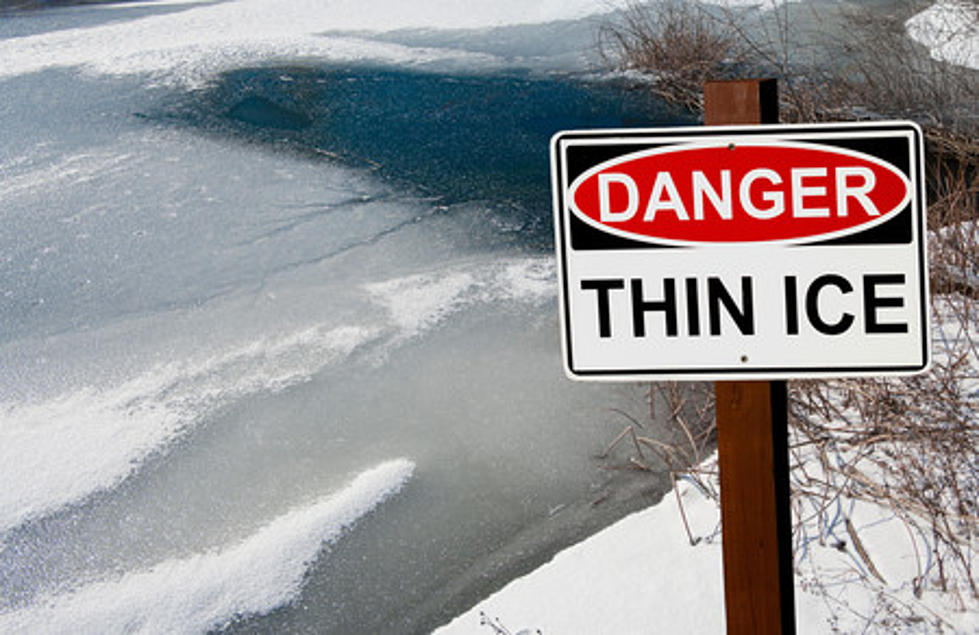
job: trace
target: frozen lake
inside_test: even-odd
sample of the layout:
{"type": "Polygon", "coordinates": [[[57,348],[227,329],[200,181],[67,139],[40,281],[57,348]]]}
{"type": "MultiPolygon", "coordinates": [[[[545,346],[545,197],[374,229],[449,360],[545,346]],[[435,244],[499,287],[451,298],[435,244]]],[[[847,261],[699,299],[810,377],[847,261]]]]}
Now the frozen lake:
{"type": "Polygon", "coordinates": [[[546,141],[558,128],[682,123],[685,118],[609,80],[588,79],[589,59],[576,37],[594,28],[583,16],[589,7],[565,8],[490,30],[499,9],[438,24],[443,30],[390,31],[391,26],[424,26],[376,10],[393,24],[358,23],[349,7],[326,17],[310,8],[310,33],[340,15],[334,35],[296,34],[263,2],[244,2],[232,14],[227,3],[173,3],[72,7],[3,18],[0,25],[3,143],[0,148],[0,506],[0,631],[195,632],[219,629],[278,632],[423,632],[448,620],[494,588],[625,513],[658,499],[668,479],[607,471],[595,457],[624,425],[611,407],[645,413],[645,386],[572,385],[560,370],[546,141]]]}

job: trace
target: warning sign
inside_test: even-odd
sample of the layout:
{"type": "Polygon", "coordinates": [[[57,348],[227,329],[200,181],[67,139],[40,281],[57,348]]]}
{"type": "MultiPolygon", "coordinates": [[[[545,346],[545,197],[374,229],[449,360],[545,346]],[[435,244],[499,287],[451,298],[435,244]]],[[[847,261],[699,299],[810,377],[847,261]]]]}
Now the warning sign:
{"type": "Polygon", "coordinates": [[[921,130],[911,122],[865,124],[688,128],[561,132],[552,138],[552,172],[566,372],[577,379],[758,379],[844,375],[910,374],[926,369],[930,358],[924,225],[923,152],[921,130]]]}

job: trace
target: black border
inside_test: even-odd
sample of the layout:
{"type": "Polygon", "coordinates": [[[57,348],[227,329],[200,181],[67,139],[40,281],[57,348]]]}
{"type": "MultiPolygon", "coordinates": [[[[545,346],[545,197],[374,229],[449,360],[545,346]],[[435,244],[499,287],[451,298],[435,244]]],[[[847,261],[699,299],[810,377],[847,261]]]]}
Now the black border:
{"type": "MultiPolygon", "coordinates": [[[[779,379],[886,374],[913,374],[926,371],[930,365],[930,323],[926,245],[926,210],[923,139],[920,127],[909,121],[880,122],[839,124],[809,124],[658,128],[652,129],[586,130],[557,132],[551,139],[551,171],[556,232],[555,246],[558,262],[560,284],[562,343],[565,371],[571,379],[645,380],[674,377],[696,379],[779,379]],[[911,133],[912,149],[909,176],[917,201],[917,253],[918,257],[922,364],[916,365],[756,367],[724,366],[706,368],[574,370],[573,361],[566,254],[567,239],[563,220],[566,209],[564,187],[566,165],[560,148],[561,142],[589,139],[627,140],[637,138],[680,137],[686,140],[721,136],[728,137],[734,134],[747,136],[762,135],[788,140],[799,134],[828,134],[851,133],[855,136],[884,132],[911,133]]],[[[805,142],[818,143],[819,138],[808,138],[805,142]]]]}

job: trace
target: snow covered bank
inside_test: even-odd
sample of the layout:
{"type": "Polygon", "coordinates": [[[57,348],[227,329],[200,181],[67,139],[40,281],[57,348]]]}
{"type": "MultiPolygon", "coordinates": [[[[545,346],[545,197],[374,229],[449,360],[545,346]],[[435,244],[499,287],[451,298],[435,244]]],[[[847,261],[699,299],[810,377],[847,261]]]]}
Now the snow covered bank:
{"type": "MultiPolygon", "coordinates": [[[[701,544],[691,547],[679,516],[674,496],[668,494],[658,505],[632,515],[563,552],[531,574],[516,580],[443,628],[436,630],[437,635],[469,634],[476,632],[492,633],[490,628],[479,629],[483,614],[515,633],[521,629],[546,633],[720,633],[724,630],[721,555],[719,544],[701,544]]],[[[696,534],[714,543],[717,514],[715,505],[690,486],[682,486],[681,491],[689,521],[696,534]]]]}
{"type": "MultiPolygon", "coordinates": [[[[561,553],[531,574],[516,580],[437,631],[436,635],[483,633],[500,635],[489,622],[514,634],[522,631],[548,633],[724,633],[722,552],[719,534],[719,511],[714,500],[692,484],[682,481],[678,489],[695,539],[701,539],[691,547],[674,497],[668,494],[658,505],[633,515],[561,553]]],[[[911,632],[941,632],[974,633],[979,629],[979,601],[970,598],[968,588],[945,594],[930,590],[917,599],[908,581],[915,573],[916,551],[922,545],[891,512],[872,504],[840,500],[838,522],[820,528],[814,520],[806,528],[812,540],[796,560],[796,622],[800,633],[857,632],[911,632]],[[851,543],[843,518],[848,518],[886,583],[871,578],[851,543]],[[882,606],[896,606],[929,618],[911,628],[897,615],[879,614],[882,606]],[[888,596],[889,604],[881,604],[881,596],[888,596]]]]}
{"type": "MultiPolygon", "coordinates": [[[[143,2],[124,5],[146,9],[170,6],[167,10],[132,19],[109,20],[104,23],[70,28],[53,27],[49,32],[19,34],[16,20],[0,27],[0,79],[56,68],[77,68],[96,75],[151,74],[156,82],[198,85],[217,72],[272,61],[321,60],[338,61],[367,61],[412,66],[443,62],[460,62],[469,67],[493,66],[501,61],[492,54],[468,49],[464,40],[451,39],[459,45],[412,46],[385,40],[384,34],[413,30],[424,31],[498,28],[580,20],[622,9],[630,3],[626,0],[552,0],[530,3],[513,0],[490,2],[355,0],[325,3],[314,0],[241,0],[193,3],[188,0],[169,0],[165,2],[143,2]]],[[[781,4],[781,0],[714,0],[710,3],[728,7],[755,6],[765,9],[781,4]]],[[[109,16],[115,5],[103,5],[96,10],[109,16]]],[[[582,41],[583,50],[593,44],[582,41]]]]}
{"type": "Polygon", "coordinates": [[[914,39],[929,49],[933,58],[954,64],[979,69],[979,8],[975,3],[958,0],[941,0],[930,7],[910,18],[906,23],[908,34],[914,39]]]}
{"type": "MultiPolygon", "coordinates": [[[[975,302],[962,295],[939,295],[933,298],[934,366],[921,385],[936,375],[950,387],[933,398],[941,403],[900,414],[898,383],[904,379],[889,378],[894,412],[913,434],[903,436],[893,429],[866,424],[877,439],[874,443],[848,445],[845,440],[865,417],[837,384],[826,393],[834,403],[835,420],[819,422],[819,443],[809,443],[803,434],[792,441],[796,621],[799,633],[979,633],[979,600],[970,584],[979,550],[972,493],[976,482],[974,431],[979,427],[979,349],[975,347],[979,325],[974,312],[955,311],[975,302]],[[948,462],[939,461],[936,450],[920,441],[930,431],[964,422],[970,432],[949,450],[948,462]],[[934,483],[918,492],[919,498],[907,497],[901,471],[909,471],[912,483],[934,483]],[[942,488],[948,480],[961,484],[953,493],[942,488]],[[911,469],[907,456],[920,461],[911,469]]],[[[496,635],[527,633],[719,633],[724,631],[722,552],[716,479],[681,480],[677,490],[694,538],[688,537],[675,497],[668,494],[658,505],[637,513],[557,555],[550,563],[511,583],[435,632],[440,635],[480,632],[496,635]]],[[[965,223],[956,234],[951,227],[930,236],[934,243],[974,235],[974,223],[965,223]]],[[[707,461],[700,473],[716,475],[716,457],[707,461]]]]}

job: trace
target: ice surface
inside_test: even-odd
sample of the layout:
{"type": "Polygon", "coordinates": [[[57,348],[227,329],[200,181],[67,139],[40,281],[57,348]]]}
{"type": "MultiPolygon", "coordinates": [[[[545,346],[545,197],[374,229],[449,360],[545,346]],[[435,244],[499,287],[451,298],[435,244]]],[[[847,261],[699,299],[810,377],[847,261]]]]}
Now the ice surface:
{"type": "Polygon", "coordinates": [[[398,493],[411,478],[415,465],[406,459],[385,462],[363,472],[340,491],[279,516],[242,541],[221,550],[168,560],[145,570],[128,572],[110,579],[86,583],[69,592],[44,599],[29,608],[0,614],[0,632],[142,633],[181,633],[204,632],[223,627],[236,618],[265,613],[294,600],[299,594],[305,574],[322,549],[340,539],[344,532],[390,497],[398,493]]]}
{"type": "Polygon", "coordinates": [[[529,258],[478,264],[365,284],[366,297],[386,310],[388,318],[343,326],[313,325],[291,333],[268,335],[198,360],[191,358],[156,366],[118,384],[84,386],[44,400],[0,402],[4,440],[0,448],[0,479],[6,484],[0,493],[0,532],[80,500],[97,491],[110,489],[135,471],[146,457],[159,451],[227,405],[250,395],[276,392],[309,379],[326,366],[343,363],[352,352],[375,340],[384,341],[383,351],[426,332],[451,315],[473,305],[515,301],[532,304],[553,302],[556,282],[553,264],[546,258],[529,258]]]}
{"type": "Polygon", "coordinates": [[[72,7],[0,20],[0,120],[0,442],[0,631],[201,631],[249,614],[241,626],[272,631],[397,632],[425,630],[459,610],[491,580],[501,580],[643,502],[603,489],[627,479],[602,471],[588,457],[619,430],[602,427],[610,404],[642,406],[642,387],[570,386],[559,370],[554,269],[538,230],[549,225],[545,154],[553,103],[568,105],[559,121],[621,121],[583,97],[591,88],[504,78],[471,91],[429,90],[459,80],[447,73],[420,81],[417,71],[464,69],[469,82],[502,65],[579,71],[596,23],[589,17],[622,5],[600,1],[457,3],[239,1],[72,7]],[[385,101],[365,127],[356,90],[340,105],[298,80],[297,64],[317,80],[337,70],[329,64],[373,61],[396,65],[392,86],[426,98],[427,135],[440,115],[460,126],[482,120],[481,136],[451,157],[419,152],[386,168],[337,158],[329,145],[304,146],[287,136],[323,125],[361,133],[344,150],[378,138],[391,159],[411,132],[412,110],[400,99],[385,101]],[[453,170],[473,147],[515,174],[509,139],[489,144],[501,125],[482,116],[489,103],[508,105],[527,87],[546,90],[503,114],[545,113],[517,132],[521,158],[544,175],[531,209],[507,216],[500,172],[453,170]],[[340,490],[349,475],[393,456],[408,456],[418,467],[416,484],[383,508],[384,522],[362,522],[342,540],[330,540],[404,480],[408,464],[398,462],[346,507],[322,494],[340,490]],[[232,102],[204,99],[238,76],[255,77],[280,91],[271,97],[247,83],[232,102]],[[290,85],[320,109],[292,109],[275,101],[290,85]],[[189,103],[203,107],[219,124],[208,128],[185,116],[189,103]],[[436,187],[444,175],[453,178],[455,199],[436,187]],[[331,557],[315,557],[325,539],[331,557]],[[397,137],[389,123],[407,119],[397,137]],[[465,182],[480,179],[478,195],[465,182]]]}

